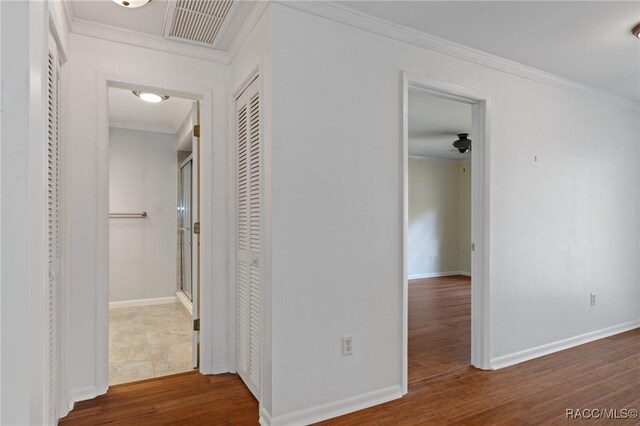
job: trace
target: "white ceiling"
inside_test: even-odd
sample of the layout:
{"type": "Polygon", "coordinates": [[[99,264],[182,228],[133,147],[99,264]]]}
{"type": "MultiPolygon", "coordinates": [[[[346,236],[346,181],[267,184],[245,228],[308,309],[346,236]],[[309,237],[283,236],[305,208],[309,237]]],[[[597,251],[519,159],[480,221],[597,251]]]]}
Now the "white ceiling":
{"type": "Polygon", "coordinates": [[[640,1],[341,1],[340,5],[404,26],[509,59],[596,88],[640,102],[640,41],[631,34],[630,29],[640,21],[640,1]]]}
{"type": "Polygon", "coordinates": [[[77,0],[75,1],[70,1],[74,15],[77,18],[112,26],[118,27],[158,36],[162,36],[163,30],[163,25],[169,1],[165,0],[154,0],[143,7],[128,9],[118,5],[110,0],[105,0],[87,1],[77,0]]]}
{"type": "Polygon", "coordinates": [[[457,134],[462,133],[471,133],[472,115],[472,106],[464,103],[445,99],[429,95],[423,92],[410,90],[408,102],[408,121],[409,155],[414,156],[456,160],[465,160],[471,158],[471,152],[461,154],[453,149],[452,143],[458,139],[457,134]]]}
{"type": "MultiPolygon", "coordinates": [[[[170,0],[153,0],[139,8],[128,9],[118,5],[111,0],[74,0],[70,2],[74,18],[108,26],[115,27],[159,37],[163,36],[164,26],[170,0]]],[[[226,51],[230,46],[256,1],[236,0],[232,6],[227,19],[226,27],[222,33],[218,35],[215,48],[226,51]]]]}
{"type": "Polygon", "coordinates": [[[133,94],[131,90],[116,88],[109,88],[109,118],[110,126],[162,132],[169,133],[177,133],[180,126],[191,109],[194,101],[180,98],[171,97],[165,101],[158,103],[150,103],[143,101],[133,94]]]}

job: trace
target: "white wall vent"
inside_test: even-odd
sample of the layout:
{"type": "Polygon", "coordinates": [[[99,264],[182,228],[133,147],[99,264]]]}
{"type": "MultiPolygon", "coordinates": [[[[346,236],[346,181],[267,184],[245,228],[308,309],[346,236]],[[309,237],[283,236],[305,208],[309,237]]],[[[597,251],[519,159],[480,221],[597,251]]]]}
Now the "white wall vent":
{"type": "Polygon", "coordinates": [[[227,17],[232,9],[235,0],[178,0],[171,2],[165,27],[165,37],[211,47],[215,46],[217,37],[221,32],[227,21],[227,17]]]}

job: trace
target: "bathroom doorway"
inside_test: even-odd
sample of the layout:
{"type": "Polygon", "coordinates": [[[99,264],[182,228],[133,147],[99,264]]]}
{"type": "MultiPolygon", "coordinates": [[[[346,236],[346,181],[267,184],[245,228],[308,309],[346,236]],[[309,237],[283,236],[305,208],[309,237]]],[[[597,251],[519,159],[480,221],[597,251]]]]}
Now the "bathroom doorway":
{"type": "Polygon", "coordinates": [[[161,92],[130,88],[111,87],[109,91],[109,315],[108,386],[190,371],[198,366],[198,269],[199,241],[198,192],[199,102],[191,99],[169,96],[161,92]]]}

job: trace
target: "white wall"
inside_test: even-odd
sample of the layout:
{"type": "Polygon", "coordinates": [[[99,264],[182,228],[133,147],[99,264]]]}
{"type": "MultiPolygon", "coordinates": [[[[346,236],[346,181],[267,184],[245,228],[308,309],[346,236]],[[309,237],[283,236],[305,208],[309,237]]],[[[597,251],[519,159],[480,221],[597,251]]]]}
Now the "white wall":
{"type": "Polygon", "coordinates": [[[49,22],[47,2],[0,2],[0,41],[2,88],[0,179],[0,232],[1,236],[0,257],[0,425],[43,424],[47,422],[48,344],[47,293],[48,289],[46,151],[45,119],[46,115],[46,62],[49,22]]]}
{"type": "Polygon", "coordinates": [[[468,162],[444,161],[429,159],[410,158],[408,174],[409,217],[408,232],[408,275],[410,279],[464,272],[470,272],[470,224],[471,219],[470,206],[470,170],[468,162]]]}
{"type": "Polygon", "coordinates": [[[471,161],[466,161],[459,164],[458,168],[459,178],[459,253],[460,267],[459,271],[465,274],[470,274],[471,270],[471,245],[472,241],[471,234],[471,202],[472,198],[471,187],[471,161]]]}
{"type": "Polygon", "coordinates": [[[69,110],[70,123],[69,140],[69,177],[67,190],[70,195],[68,206],[70,227],[69,234],[69,307],[70,326],[69,339],[70,387],[74,400],[85,399],[106,391],[107,384],[105,355],[107,340],[98,332],[98,319],[106,317],[106,285],[103,281],[108,267],[107,248],[99,245],[99,236],[108,237],[108,194],[101,193],[107,179],[107,153],[101,151],[97,111],[106,112],[107,100],[96,95],[107,88],[96,86],[104,77],[130,79],[160,88],[185,87],[210,96],[211,104],[203,106],[202,125],[203,140],[214,141],[201,147],[204,167],[202,171],[203,191],[201,208],[210,216],[202,224],[202,252],[205,257],[201,263],[202,277],[210,277],[210,282],[203,282],[200,301],[208,306],[201,317],[201,336],[207,336],[209,344],[215,342],[211,348],[204,348],[212,357],[208,360],[201,360],[201,370],[205,372],[228,371],[227,320],[228,247],[227,198],[229,184],[227,180],[228,168],[227,134],[228,126],[228,66],[148,49],[72,34],[70,39],[69,72],[70,89],[69,110]],[[105,103],[98,105],[97,99],[102,99],[105,103]]]}
{"type": "Polygon", "coordinates": [[[144,219],[110,219],[109,224],[109,302],[176,296],[176,200],[177,189],[176,134],[123,129],[111,127],[109,137],[109,169],[110,213],[147,212],[148,216],[144,219]]]}
{"type": "Polygon", "coordinates": [[[640,294],[638,262],[640,218],[638,189],[638,105],[608,100],[569,85],[547,84],[364,31],[274,3],[272,10],[271,182],[272,282],[269,319],[271,323],[272,389],[271,413],[272,420],[315,419],[351,410],[399,396],[401,381],[402,261],[401,70],[488,93],[490,97],[490,225],[491,357],[495,358],[599,330],[638,321],[640,294]],[[355,355],[341,357],[341,336],[353,334],[355,355]],[[589,306],[590,292],[598,293],[598,306],[589,306]]]}

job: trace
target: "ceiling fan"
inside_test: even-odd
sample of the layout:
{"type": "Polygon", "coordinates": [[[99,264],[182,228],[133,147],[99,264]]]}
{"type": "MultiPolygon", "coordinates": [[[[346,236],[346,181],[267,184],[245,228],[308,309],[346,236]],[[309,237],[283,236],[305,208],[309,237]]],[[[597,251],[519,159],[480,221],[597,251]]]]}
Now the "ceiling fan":
{"type": "Polygon", "coordinates": [[[450,149],[451,152],[458,152],[464,154],[471,151],[471,145],[472,141],[468,137],[469,133],[461,133],[457,135],[458,139],[453,142],[453,148],[450,149]]]}

